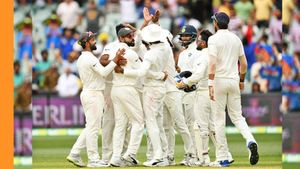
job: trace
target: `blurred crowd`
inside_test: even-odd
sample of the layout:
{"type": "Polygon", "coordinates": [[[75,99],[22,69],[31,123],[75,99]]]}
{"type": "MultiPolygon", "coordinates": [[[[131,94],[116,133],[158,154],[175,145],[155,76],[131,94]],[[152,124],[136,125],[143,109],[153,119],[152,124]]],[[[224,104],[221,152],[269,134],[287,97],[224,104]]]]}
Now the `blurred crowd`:
{"type": "MultiPolygon", "coordinates": [[[[48,93],[55,93],[62,97],[69,97],[76,96],[80,92],[81,86],[76,67],[76,61],[81,51],[75,47],[81,32],[90,31],[99,32],[96,55],[100,56],[103,48],[108,42],[116,41],[115,26],[120,23],[128,23],[135,27],[139,28],[143,22],[143,8],[147,7],[153,15],[158,8],[161,12],[160,23],[162,27],[170,30],[174,36],[176,45],[176,35],[182,26],[188,24],[192,25],[200,31],[206,28],[214,33],[211,17],[213,13],[221,11],[227,13],[230,17],[229,30],[235,33],[242,39],[248,63],[248,69],[245,93],[256,93],[283,92],[283,103],[281,107],[282,111],[288,111],[300,108],[300,104],[296,104],[300,99],[300,76],[299,71],[300,65],[299,58],[300,52],[300,23],[299,0],[177,0],[15,0],[14,10],[15,14],[15,61],[14,65],[15,75],[14,79],[15,95],[15,109],[30,110],[31,94],[48,93]],[[29,92],[31,85],[33,92],[29,92]]],[[[174,51],[174,56],[178,56],[182,49],[179,43],[174,51]]]]}

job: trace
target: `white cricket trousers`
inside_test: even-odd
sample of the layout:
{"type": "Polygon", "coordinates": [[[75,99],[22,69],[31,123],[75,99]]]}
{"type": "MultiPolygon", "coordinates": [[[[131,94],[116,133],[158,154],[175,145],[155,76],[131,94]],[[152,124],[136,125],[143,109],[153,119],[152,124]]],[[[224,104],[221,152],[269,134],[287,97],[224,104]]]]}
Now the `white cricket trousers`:
{"type": "Polygon", "coordinates": [[[103,91],[89,91],[83,90],[80,95],[81,102],[83,107],[86,122],[85,127],[76,141],[72,148],[71,153],[74,154],[80,154],[80,150],[86,147],[87,151],[88,160],[91,161],[96,161],[100,159],[100,157],[98,151],[98,135],[101,125],[101,118],[103,113],[104,99],[102,92],[103,91]]]}
{"type": "Polygon", "coordinates": [[[202,145],[201,149],[196,151],[201,152],[202,156],[203,155],[208,153],[209,143],[209,136],[210,132],[214,132],[215,130],[214,121],[214,115],[211,108],[211,101],[209,97],[209,90],[207,89],[201,89],[196,91],[196,95],[194,107],[195,120],[200,132],[200,138],[196,139],[201,139],[202,145]]]}
{"type": "Polygon", "coordinates": [[[216,141],[218,146],[217,151],[217,160],[219,161],[228,159],[228,149],[226,135],[225,133],[226,117],[225,109],[227,104],[228,114],[232,122],[237,128],[240,132],[247,143],[251,141],[256,142],[246,122],[244,117],[242,116],[241,97],[239,86],[239,81],[234,79],[216,78],[214,86],[214,93],[215,101],[211,102],[215,110],[215,121],[216,141]]]}
{"type": "Polygon", "coordinates": [[[162,145],[167,145],[167,141],[163,127],[163,101],[166,91],[165,87],[156,86],[154,87],[144,86],[143,93],[143,105],[145,117],[147,132],[149,136],[153,149],[153,159],[162,159],[164,155],[162,149],[162,145]]]}
{"type": "Polygon", "coordinates": [[[144,119],[142,106],[138,91],[132,86],[113,86],[111,92],[111,98],[113,102],[115,117],[115,127],[113,133],[113,153],[112,158],[120,158],[121,156],[128,124],[129,123],[131,124],[131,128],[130,139],[127,151],[126,151],[125,155],[131,154],[136,155],[140,146],[143,134],[144,126],[144,119]]]}
{"type": "Polygon", "coordinates": [[[113,144],[112,146],[113,140],[113,132],[115,125],[114,111],[112,102],[111,97],[111,92],[112,84],[110,83],[106,83],[104,94],[105,103],[104,112],[102,120],[102,160],[108,162],[109,162],[112,156],[113,150],[113,144]]]}
{"type": "MultiPolygon", "coordinates": [[[[115,125],[115,120],[114,109],[113,104],[111,98],[111,94],[112,84],[110,83],[106,83],[106,86],[104,92],[104,97],[105,101],[104,112],[102,119],[102,160],[106,162],[109,162],[112,156],[113,152],[113,132],[115,125]]],[[[130,123],[129,126],[128,126],[125,138],[124,146],[122,149],[122,153],[124,153],[124,152],[127,148],[130,136],[129,129],[130,131],[130,123]]]]}
{"type": "Polygon", "coordinates": [[[196,145],[195,137],[195,133],[194,129],[195,123],[194,106],[195,96],[195,91],[193,92],[189,92],[189,93],[182,91],[182,96],[183,112],[185,120],[186,123],[192,139],[193,143],[193,145],[196,145]]]}
{"type": "Polygon", "coordinates": [[[169,145],[169,153],[168,153],[170,157],[174,157],[175,139],[174,129],[174,125],[179,134],[181,135],[184,145],[185,154],[191,154],[195,155],[195,148],[193,143],[192,138],[187,125],[184,117],[182,104],[181,102],[182,96],[180,92],[181,91],[174,91],[170,92],[167,92],[164,100],[164,104],[166,108],[166,111],[164,108],[164,126],[169,145]]]}

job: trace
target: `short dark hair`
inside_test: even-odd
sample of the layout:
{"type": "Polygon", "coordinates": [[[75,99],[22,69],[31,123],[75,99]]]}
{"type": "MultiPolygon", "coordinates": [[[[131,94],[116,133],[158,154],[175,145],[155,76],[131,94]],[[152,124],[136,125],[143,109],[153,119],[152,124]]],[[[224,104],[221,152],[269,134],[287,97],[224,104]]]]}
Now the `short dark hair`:
{"type": "Polygon", "coordinates": [[[220,30],[221,29],[228,29],[228,24],[222,23],[217,22],[217,24],[220,30]]]}
{"type": "Polygon", "coordinates": [[[204,30],[200,32],[201,38],[202,40],[206,42],[207,45],[208,41],[209,37],[213,35],[209,30],[204,30]]]}
{"type": "Polygon", "coordinates": [[[116,25],[115,30],[116,30],[116,34],[118,37],[118,34],[119,30],[125,27],[121,22],[120,24],[116,25]]]}

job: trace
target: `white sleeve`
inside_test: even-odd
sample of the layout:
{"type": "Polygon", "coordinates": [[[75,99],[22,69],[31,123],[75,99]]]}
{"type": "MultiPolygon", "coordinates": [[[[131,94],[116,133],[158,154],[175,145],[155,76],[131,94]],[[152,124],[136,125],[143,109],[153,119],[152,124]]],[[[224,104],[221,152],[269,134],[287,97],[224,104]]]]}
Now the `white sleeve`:
{"type": "Polygon", "coordinates": [[[91,66],[94,71],[100,75],[104,77],[106,77],[115,67],[116,65],[117,64],[112,61],[106,66],[104,67],[100,64],[98,60],[96,59],[98,61],[94,61],[91,66]]]}
{"type": "Polygon", "coordinates": [[[244,56],[245,55],[244,50],[243,44],[242,43],[240,39],[238,38],[240,44],[239,47],[239,57],[242,56],[244,56]]]}
{"type": "Polygon", "coordinates": [[[184,69],[183,58],[183,56],[182,51],[179,55],[178,60],[177,66],[178,64],[178,66],[181,70],[184,69]]]}
{"type": "Polygon", "coordinates": [[[132,69],[124,68],[124,74],[125,76],[134,77],[142,77],[146,76],[148,72],[151,65],[151,62],[147,61],[149,60],[144,60],[142,63],[141,67],[139,68],[141,69],[132,69]]]}
{"type": "Polygon", "coordinates": [[[190,86],[194,84],[199,82],[200,80],[201,79],[205,77],[206,75],[207,77],[206,71],[208,67],[208,63],[207,60],[203,60],[202,62],[199,62],[195,68],[195,72],[193,72],[193,73],[188,79],[187,77],[188,86],[190,86]]]}
{"type": "Polygon", "coordinates": [[[162,80],[165,76],[166,75],[162,72],[160,72],[148,71],[147,76],[149,78],[158,80],[162,80]]]}
{"type": "Polygon", "coordinates": [[[136,31],[135,42],[135,46],[131,48],[133,50],[138,53],[141,49],[142,42],[141,31],[139,30],[136,31]]]}
{"type": "Polygon", "coordinates": [[[212,57],[217,57],[218,56],[218,52],[216,44],[212,38],[210,37],[208,40],[208,51],[209,57],[214,56],[212,57]]]}
{"type": "Polygon", "coordinates": [[[208,62],[208,74],[215,74],[216,68],[217,59],[218,55],[217,56],[218,52],[215,42],[214,43],[212,39],[211,40],[211,36],[208,40],[208,59],[209,57],[208,62]]]}

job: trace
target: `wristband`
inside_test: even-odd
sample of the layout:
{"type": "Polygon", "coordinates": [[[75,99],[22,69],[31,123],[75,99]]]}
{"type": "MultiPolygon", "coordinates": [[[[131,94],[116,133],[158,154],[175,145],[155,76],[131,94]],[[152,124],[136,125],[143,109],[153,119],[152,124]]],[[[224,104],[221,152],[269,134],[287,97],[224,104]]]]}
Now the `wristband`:
{"type": "Polygon", "coordinates": [[[208,79],[208,86],[213,86],[214,84],[214,80],[208,79]]]}

